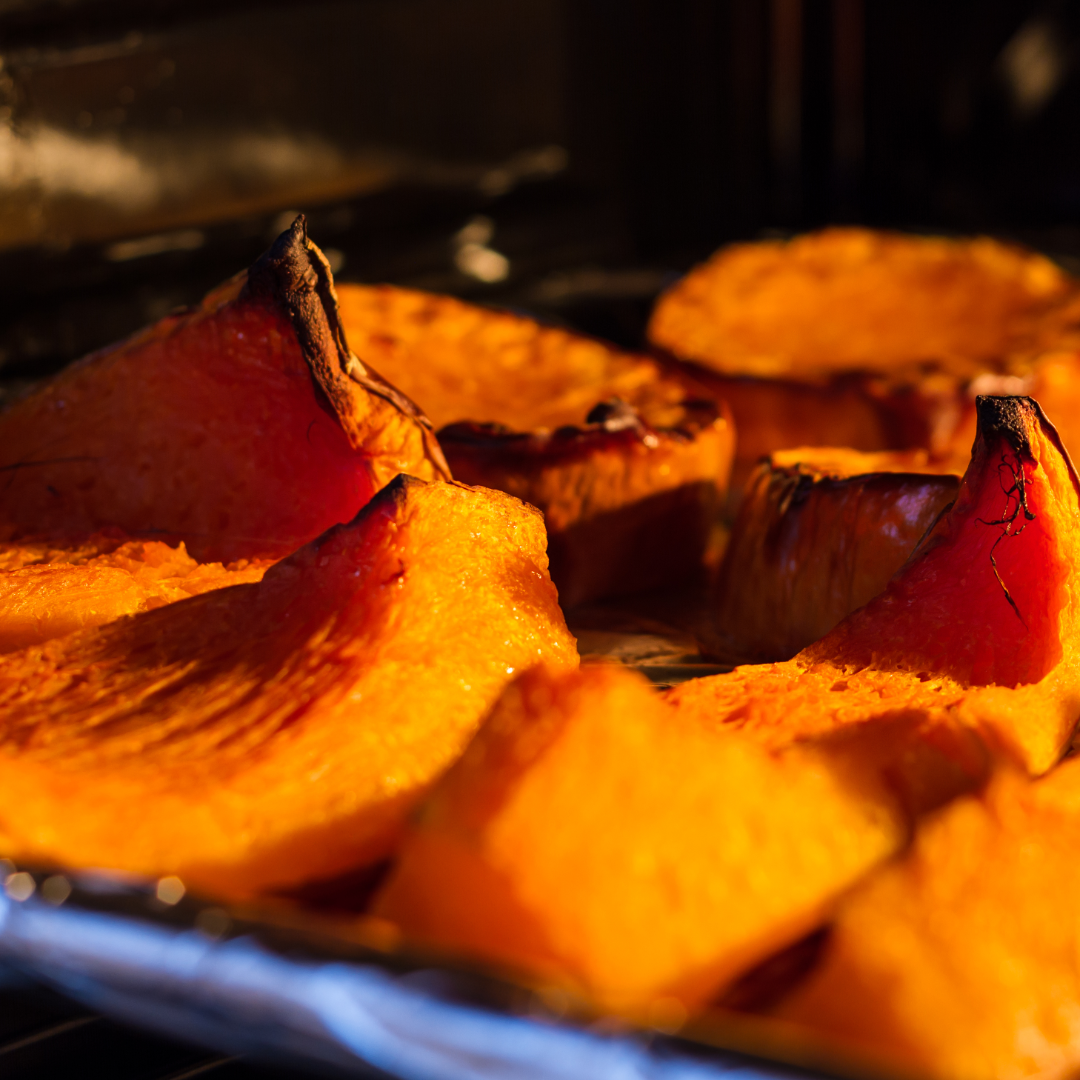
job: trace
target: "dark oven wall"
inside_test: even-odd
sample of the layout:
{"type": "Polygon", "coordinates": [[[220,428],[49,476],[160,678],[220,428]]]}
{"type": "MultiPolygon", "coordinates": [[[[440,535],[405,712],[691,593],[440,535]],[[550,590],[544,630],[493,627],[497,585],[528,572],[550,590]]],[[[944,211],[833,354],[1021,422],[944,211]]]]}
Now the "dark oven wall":
{"type": "Polygon", "coordinates": [[[0,379],[10,386],[50,370],[183,304],[252,260],[297,209],[308,213],[313,234],[345,280],[387,280],[522,308],[631,344],[638,344],[651,298],[672,277],[725,240],[848,220],[920,229],[992,231],[1025,239],[1066,258],[1080,248],[1071,223],[1080,197],[1076,57],[1080,26],[1076,4],[999,0],[585,0],[369,0],[293,3],[187,0],[0,0],[0,379]],[[469,260],[476,244],[495,255],[469,260]]]}

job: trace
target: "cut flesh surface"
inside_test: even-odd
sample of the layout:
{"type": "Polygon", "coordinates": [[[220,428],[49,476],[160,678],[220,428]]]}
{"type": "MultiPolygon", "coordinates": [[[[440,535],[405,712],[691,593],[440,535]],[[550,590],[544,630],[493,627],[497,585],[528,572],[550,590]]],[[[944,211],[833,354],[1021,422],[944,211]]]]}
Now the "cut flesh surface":
{"type": "Polygon", "coordinates": [[[855,228],[833,228],[789,240],[742,244],[723,249],[676,284],[659,300],[649,327],[650,339],[684,359],[692,359],[726,374],[821,383],[841,373],[910,374],[937,367],[960,379],[971,379],[987,370],[1000,371],[1053,343],[1069,320],[1069,302],[1076,298],[1078,284],[1046,257],[986,238],[964,239],[913,236],[855,228]]]}
{"type": "Polygon", "coordinates": [[[260,581],[270,562],[263,560],[242,560],[234,564],[199,563],[188,555],[182,543],[174,547],[160,541],[130,541],[117,534],[96,534],[77,543],[66,540],[0,544],[0,652],[9,652],[120,618],[225,586],[260,581]]]}
{"type": "Polygon", "coordinates": [[[544,528],[538,512],[501,493],[403,477],[388,487],[349,525],[337,527],[270,569],[261,582],[226,588],[0,658],[0,851],[15,859],[181,876],[187,884],[224,896],[243,896],[331,877],[386,856],[414,799],[457,754],[514,670],[544,660],[572,668],[578,660],[546,571],[544,528]]]}
{"type": "Polygon", "coordinates": [[[1080,762],[1069,761],[1037,783],[1004,769],[982,796],[960,799],[923,827],[907,857],[875,874],[846,898],[830,931],[819,969],[778,1008],[778,1014],[878,1069],[951,1080],[1018,1080],[1023,1077],[1060,1078],[1075,1076],[1080,1060],[1080,975],[1077,968],[1080,939],[1076,914],[1080,899],[1080,869],[1076,857],[1076,837],[1080,828],[1080,762]]]}
{"type": "Polygon", "coordinates": [[[831,633],[786,663],[736,669],[733,673],[690,682],[670,692],[672,703],[723,723],[760,731],[771,740],[805,737],[888,714],[898,708],[917,710],[929,717],[950,715],[978,729],[992,743],[1003,745],[1033,772],[1045,771],[1060,757],[1080,713],[1080,579],[1080,483],[1054,429],[1031,398],[982,398],[978,401],[979,433],[955,504],[879,596],[841,622],[831,633]]]}
{"type": "Polygon", "coordinates": [[[643,1015],[661,998],[698,1007],[741,970],[814,927],[840,892],[904,843],[908,826],[898,801],[876,774],[852,766],[848,747],[801,747],[774,753],[745,736],[684,719],[664,704],[642,678],[612,665],[567,674],[538,668],[511,684],[463,757],[439,783],[413,823],[392,874],[376,901],[376,913],[397,923],[410,939],[515,967],[570,986],[613,1008],[643,1015]]]}
{"type": "Polygon", "coordinates": [[[64,532],[83,535],[104,527],[118,527],[135,536],[167,536],[184,541],[193,557],[210,562],[288,554],[336,523],[351,520],[372,495],[401,471],[429,480],[449,475],[425,418],[406,398],[353,357],[341,332],[329,268],[299,219],[249,271],[209,294],[197,308],[172,315],[127,341],[87,357],[0,414],[0,529],[10,536],[64,532]]]}

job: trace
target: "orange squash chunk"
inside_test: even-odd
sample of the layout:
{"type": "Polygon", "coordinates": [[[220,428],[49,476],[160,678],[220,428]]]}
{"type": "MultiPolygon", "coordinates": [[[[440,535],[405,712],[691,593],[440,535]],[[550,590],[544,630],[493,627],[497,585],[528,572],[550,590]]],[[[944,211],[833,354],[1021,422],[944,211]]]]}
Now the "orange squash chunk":
{"type": "MultiPolygon", "coordinates": [[[[947,450],[973,387],[977,393],[1026,392],[1006,388],[1029,374],[1039,355],[1076,338],[1078,283],[1043,256],[985,238],[959,240],[911,236],[853,228],[834,228],[789,240],[736,245],[721,250],[670,289],[657,303],[648,332],[654,344],[716,373],[711,385],[729,401],[739,432],[739,465],[745,474],[761,454],[798,445],[847,445],[863,450],[914,447],[947,450]]],[[[1053,401],[1041,399],[1054,415],[1060,414],[1053,401]]]]}
{"type": "Polygon", "coordinates": [[[440,781],[415,818],[390,877],[374,903],[375,913],[396,923],[412,941],[484,958],[584,992],[607,1007],[643,1016],[673,999],[687,1009],[698,1007],[741,970],[814,927],[839,892],[904,843],[908,826],[897,800],[876,775],[849,764],[850,746],[797,747],[773,754],[748,737],[686,719],[668,707],[641,677],[613,665],[586,667],[571,675],[538,668],[511,684],[459,762],[440,781]]]}
{"type": "Polygon", "coordinates": [[[454,475],[465,482],[499,488],[541,508],[549,530],[552,573],[565,606],[599,596],[649,589],[688,576],[700,567],[713,514],[727,487],[735,439],[727,410],[679,368],[513,314],[483,309],[451,298],[385,286],[345,286],[339,289],[342,322],[356,350],[429,411],[454,475]]]}
{"type": "Polygon", "coordinates": [[[758,466],[747,485],[711,595],[712,630],[704,637],[708,652],[737,663],[786,660],[826,634],[843,618],[879,594],[941,513],[956,497],[961,478],[945,465],[930,462],[925,451],[863,453],[848,449],[807,447],[774,453],[758,466]]]}
{"type": "Polygon", "coordinates": [[[831,633],[786,663],[738,668],[730,674],[692,681],[670,691],[672,703],[722,724],[752,730],[779,743],[906,711],[932,717],[953,717],[981,732],[989,742],[1002,744],[1033,772],[1044,772],[1059,758],[1075,726],[1080,688],[1080,481],[1054,429],[1031,398],[979,398],[979,432],[955,504],[879,596],[841,622],[831,633]]]}
{"type": "Polygon", "coordinates": [[[335,528],[268,570],[261,582],[226,588],[0,658],[0,852],[19,860],[178,875],[188,884],[224,896],[243,897],[329,878],[388,855],[412,802],[457,755],[515,670],[542,661],[573,668],[578,658],[547,573],[540,513],[501,493],[401,477],[382,491],[352,523],[335,528]]]}
{"type": "Polygon", "coordinates": [[[333,525],[348,519],[400,471],[431,479],[448,475],[434,436],[413,404],[351,355],[340,328],[329,268],[299,219],[251,269],[208,295],[199,307],[170,316],[127,341],[87,357],[0,414],[0,534],[87,533],[113,525],[133,535],[163,534],[184,540],[192,556],[202,562],[284,556],[333,525]]]}
{"type": "Polygon", "coordinates": [[[270,562],[264,560],[242,560],[234,564],[198,563],[188,555],[182,543],[175,548],[159,541],[131,541],[114,534],[97,534],[78,543],[46,541],[0,544],[0,652],[9,652],[182,599],[218,588],[260,580],[270,562]]]}
{"type": "Polygon", "coordinates": [[[1076,838],[1080,831],[1080,762],[1070,761],[1035,784],[1008,770],[1000,773],[984,796],[961,799],[923,827],[906,858],[874,875],[846,898],[832,927],[820,968],[776,1012],[873,1068],[951,1080],[1017,1080],[1022,1077],[1061,1078],[1074,1076],[1080,1064],[1080,992],[1078,910],[1080,903],[1080,867],[1076,858],[1076,838]]]}

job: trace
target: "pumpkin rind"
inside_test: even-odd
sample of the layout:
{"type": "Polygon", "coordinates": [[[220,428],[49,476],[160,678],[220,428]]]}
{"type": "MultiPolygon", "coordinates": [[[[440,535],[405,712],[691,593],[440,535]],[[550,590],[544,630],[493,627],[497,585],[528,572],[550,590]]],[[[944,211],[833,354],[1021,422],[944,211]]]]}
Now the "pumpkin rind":
{"type": "Polygon", "coordinates": [[[172,315],[133,338],[87,357],[0,413],[0,528],[9,536],[65,532],[82,535],[104,527],[119,527],[133,535],[166,535],[186,541],[189,552],[201,562],[284,556],[338,522],[350,520],[375,492],[403,470],[431,480],[449,475],[433,434],[414,405],[350,354],[337,318],[330,270],[299,219],[250,270],[210,293],[197,308],[172,315]]]}

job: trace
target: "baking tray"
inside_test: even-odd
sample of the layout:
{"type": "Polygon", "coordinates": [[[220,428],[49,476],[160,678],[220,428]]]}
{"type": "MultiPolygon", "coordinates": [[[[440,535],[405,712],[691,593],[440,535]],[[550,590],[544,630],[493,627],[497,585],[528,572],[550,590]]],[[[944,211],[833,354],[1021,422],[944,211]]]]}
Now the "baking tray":
{"type": "MultiPolygon", "coordinates": [[[[636,1028],[589,1014],[561,996],[495,975],[393,950],[379,924],[361,917],[335,920],[284,908],[255,913],[226,909],[185,896],[178,900],[163,883],[103,872],[60,873],[5,865],[0,902],[0,983],[29,976],[93,1011],[63,1014],[49,1027],[0,1046],[0,1073],[5,1055],[47,1036],[71,1032],[92,1021],[94,1012],[213,1052],[210,1057],[193,1052],[171,1079],[198,1075],[238,1058],[331,1075],[386,1075],[411,1080],[709,1080],[737,1076],[746,1080],[823,1075],[662,1031],[636,1028]]],[[[723,1041],[723,1035],[704,1031],[707,1041],[723,1041]]]]}

